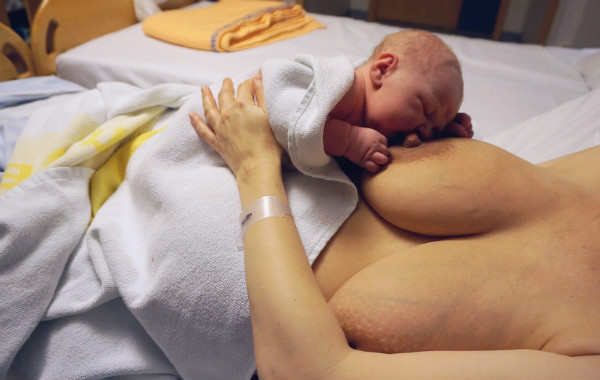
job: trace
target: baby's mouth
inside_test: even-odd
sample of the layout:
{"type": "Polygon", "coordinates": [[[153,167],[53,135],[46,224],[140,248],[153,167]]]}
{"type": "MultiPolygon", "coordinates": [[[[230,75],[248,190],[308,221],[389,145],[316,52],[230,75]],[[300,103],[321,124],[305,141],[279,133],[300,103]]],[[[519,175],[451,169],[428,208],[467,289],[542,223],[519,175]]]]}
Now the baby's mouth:
{"type": "Polygon", "coordinates": [[[427,130],[424,126],[421,126],[417,128],[414,133],[418,136],[421,141],[428,141],[432,139],[432,132],[431,130],[427,130]]]}

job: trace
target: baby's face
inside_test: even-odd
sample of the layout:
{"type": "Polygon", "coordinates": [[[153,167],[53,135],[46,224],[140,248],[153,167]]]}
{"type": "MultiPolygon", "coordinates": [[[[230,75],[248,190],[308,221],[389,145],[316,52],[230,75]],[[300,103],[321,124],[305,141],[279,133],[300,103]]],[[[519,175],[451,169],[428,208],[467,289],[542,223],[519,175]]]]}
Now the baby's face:
{"type": "Polygon", "coordinates": [[[388,78],[384,80],[381,88],[366,99],[365,126],[376,129],[387,137],[391,137],[398,134],[416,133],[422,141],[430,140],[446,126],[455,116],[459,109],[461,101],[461,93],[460,84],[451,72],[439,72],[434,75],[427,75],[406,69],[400,69],[388,74],[388,78]]]}

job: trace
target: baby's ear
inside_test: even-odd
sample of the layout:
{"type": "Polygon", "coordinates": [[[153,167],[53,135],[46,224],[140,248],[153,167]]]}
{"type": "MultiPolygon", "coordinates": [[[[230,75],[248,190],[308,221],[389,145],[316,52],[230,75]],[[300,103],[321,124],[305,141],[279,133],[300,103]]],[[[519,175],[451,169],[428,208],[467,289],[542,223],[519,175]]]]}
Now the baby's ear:
{"type": "Polygon", "coordinates": [[[392,53],[383,53],[371,61],[369,69],[369,75],[372,83],[376,89],[382,86],[383,80],[387,73],[392,72],[398,65],[399,59],[397,55],[392,53]]]}

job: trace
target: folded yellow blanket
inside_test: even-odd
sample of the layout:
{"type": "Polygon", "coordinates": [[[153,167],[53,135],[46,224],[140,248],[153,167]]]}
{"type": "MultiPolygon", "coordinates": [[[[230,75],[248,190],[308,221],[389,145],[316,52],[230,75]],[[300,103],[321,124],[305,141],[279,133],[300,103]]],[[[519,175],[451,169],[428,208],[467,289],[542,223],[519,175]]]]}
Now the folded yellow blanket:
{"type": "Polygon", "coordinates": [[[195,9],[183,9],[167,11],[156,14],[143,21],[143,30],[146,35],[171,43],[197,49],[224,52],[246,49],[301,35],[325,26],[307,15],[300,5],[287,6],[282,1],[234,1],[230,2],[218,2],[213,5],[195,9]]]}

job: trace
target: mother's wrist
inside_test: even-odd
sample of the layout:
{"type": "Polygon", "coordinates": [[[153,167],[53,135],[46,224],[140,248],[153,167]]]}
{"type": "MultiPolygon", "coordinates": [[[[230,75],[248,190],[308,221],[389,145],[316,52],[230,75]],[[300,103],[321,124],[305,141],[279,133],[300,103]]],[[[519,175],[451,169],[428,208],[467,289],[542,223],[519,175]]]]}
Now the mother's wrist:
{"type": "Polygon", "coordinates": [[[247,162],[242,164],[235,174],[238,184],[245,184],[260,183],[266,180],[281,178],[281,160],[259,160],[257,161],[247,162]]]}
{"type": "Polygon", "coordinates": [[[241,166],[236,174],[237,184],[240,194],[241,199],[243,204],[247,204],[262,196],[269,195],[273,195],[285,197],[285,191],[283,185],[281,170],[281,161],[270,161],[262,162],[254,161],[241,166]]]}

